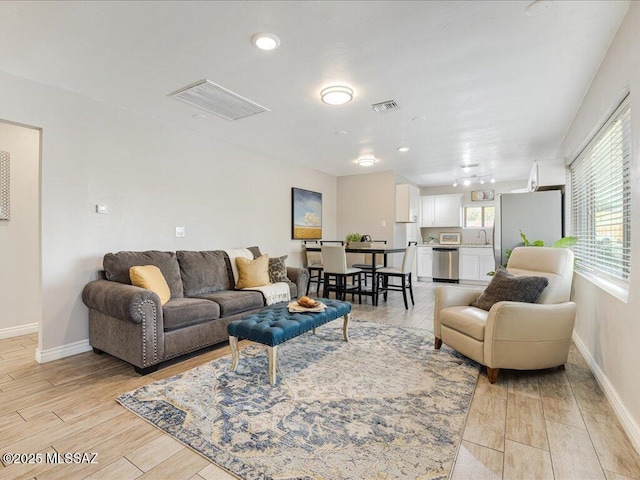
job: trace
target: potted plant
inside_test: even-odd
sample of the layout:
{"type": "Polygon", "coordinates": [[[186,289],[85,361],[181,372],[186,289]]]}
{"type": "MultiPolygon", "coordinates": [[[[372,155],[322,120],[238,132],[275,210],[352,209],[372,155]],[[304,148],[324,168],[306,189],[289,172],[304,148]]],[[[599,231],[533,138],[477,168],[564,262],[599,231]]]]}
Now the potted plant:
{"type": "MultiPolygon", "coordinates": [[[[574,236],[566,236],[558,240],[551,246],[555,248],[570,248],[578,242],[578,238],[574,236]]],[[[523,241],[523,246],[528,247],[545,247],[545,242],[541,240],[530,241],[520,229],[520,236],[523,241]]],[[[508,260],[512,250],[508,248],[505,252],[505,256],[508,260]]],[[[487,273],[487,275],[492,276],[496,273],[492,271],[487,273]]],[[[506,268],[506,264],[501,265],[506,268]]]]}
{"type": "Polygon", "coordinates": [[[358,233],[351,233],[347,234],[346,238],[347,248],[355,242],[360,242],[362,238],[362,235],[358,233]]]}

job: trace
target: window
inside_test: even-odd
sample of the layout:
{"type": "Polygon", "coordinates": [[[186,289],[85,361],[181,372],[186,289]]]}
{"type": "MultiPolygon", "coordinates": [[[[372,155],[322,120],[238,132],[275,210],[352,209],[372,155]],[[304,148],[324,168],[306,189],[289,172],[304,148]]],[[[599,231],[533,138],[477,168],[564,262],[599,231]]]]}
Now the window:
{"type": "Polygon", "coordinates": [[[495,206],[469,206],[464,208],[464,228],[493,228],[495,215],[495,206]]]}
{"type": "Polygon", "coordinates": [[[630,264],[630,217],[631,201],[630,169],[631,151],[630,107],[628,96],[608,121],[584,150],[571,165],[572,234],[578,237],[578,242],[573,248],[576,258],[576,265],[578,269],[607,276],[625,282],[629,282],[630,264]]]}

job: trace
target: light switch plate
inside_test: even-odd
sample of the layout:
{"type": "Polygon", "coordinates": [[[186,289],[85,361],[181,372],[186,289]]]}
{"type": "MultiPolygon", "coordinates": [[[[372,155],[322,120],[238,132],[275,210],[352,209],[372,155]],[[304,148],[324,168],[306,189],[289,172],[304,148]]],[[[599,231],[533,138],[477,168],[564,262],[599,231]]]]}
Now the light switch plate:
{"type": "Polygon", "coordinates": [[[175,227],[175,237],[184,237],[186,236],[185,227],[181,226],[177,226],[179,227],[175,227]]]}
{"type": "Polygon", "coordinates": [[[96,213],[101,214],[107,214],[108,212],[108,206],[106,205],[101,205],[97,204],[96,207],[96,213]]]}

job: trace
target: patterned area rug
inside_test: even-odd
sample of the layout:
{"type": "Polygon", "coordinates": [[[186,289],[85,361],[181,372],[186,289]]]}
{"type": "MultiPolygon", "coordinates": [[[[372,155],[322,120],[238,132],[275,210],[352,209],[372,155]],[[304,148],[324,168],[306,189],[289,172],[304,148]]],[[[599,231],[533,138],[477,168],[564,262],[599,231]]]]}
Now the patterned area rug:
{"type": "Polygon", "coordinates": [[[171,378],[140,388],[116,399],[123,405],[230,472],[244,479],[446,479],[452,466],[479,371],[477,364],[445,348],[438,352],[433,350],[433,335],[423,330],[407,329],[367,322],[351,321],[349,343],[342,341],[341,320],[319,328],[316,335],[308,333],[278,346],[278,382],[273,388],[269,384],[265,347],[253,344],[241,350],[240,362],[236,373],[230,372],[230,355],[171,378]]]}

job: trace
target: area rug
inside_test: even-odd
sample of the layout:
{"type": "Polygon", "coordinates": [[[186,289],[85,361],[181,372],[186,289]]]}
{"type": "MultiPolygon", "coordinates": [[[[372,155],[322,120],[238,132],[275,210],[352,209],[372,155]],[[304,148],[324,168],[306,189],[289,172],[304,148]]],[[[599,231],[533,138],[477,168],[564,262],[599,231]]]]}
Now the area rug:
{"type": "Polygon", "coordinates": [[[358,479],[446,479],[452,467],[479,372],[478,365],[446,347],[439,351],[433,350],[433,335],[424,330],[407,329],[369,322],[351,321],[349,343],[342,340],[341,322],[333,322],[318,329],[316,335],[307,333],[278,346],[278,381],[273,388],[269,383],[266,351],[263,346],[252,344],[242,350],[237,372],[230,372],[230,355],[178,375],[146,386],[120,396],[118,402],[230,472],[244,479],[358,479]]]}

